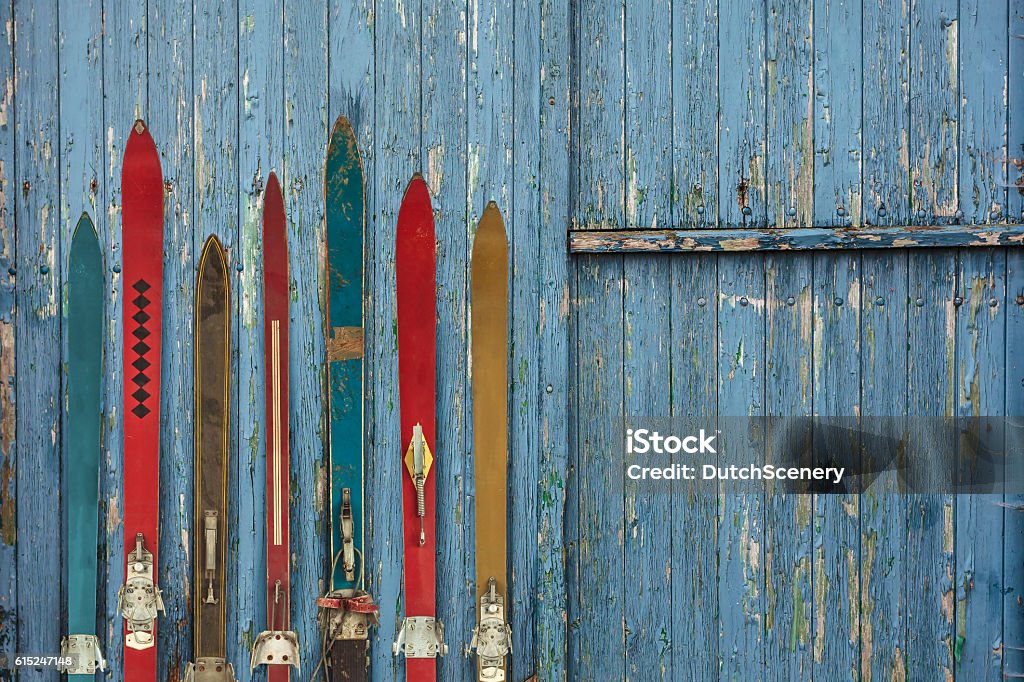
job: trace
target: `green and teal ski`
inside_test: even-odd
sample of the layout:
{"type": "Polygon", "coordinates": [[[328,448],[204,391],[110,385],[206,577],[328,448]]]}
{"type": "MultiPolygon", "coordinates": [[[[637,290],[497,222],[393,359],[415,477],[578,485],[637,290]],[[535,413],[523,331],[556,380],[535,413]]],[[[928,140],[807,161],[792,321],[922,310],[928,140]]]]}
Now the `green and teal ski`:
{"type": "Polygon", "coordinates": [[[363,173],[354,130],[345,117],[339,117],[334,125],[327,150],[325,177],[328,329],[326,343],[328,360],[330,432],[332,557],[329,594],[319,599],[320,623],[325,639],[325,663],[331,673],[331,679],[357,682],[367,679],[368,628],[376,619],[377,607],[365,591],[363,477],[363,263],[364,205],[363,173]]]}
{"type": "Polygon", "coordinates": [[[74,231],[69,260],[66,307],[67,329],[67,390],[66,399],[67,421],[65,489],[67,584],[68,635],[62,641],[62,659],[70,659],[63,669],[71,677],[92,678],[97,670],[102,671],[107,667],[96,636],[98,579],[97,566],[99,481],[102,411],[101,379],[102,375],[104,307],[102,258],[97,233],[88,215],[83,213],[74,231]]]}

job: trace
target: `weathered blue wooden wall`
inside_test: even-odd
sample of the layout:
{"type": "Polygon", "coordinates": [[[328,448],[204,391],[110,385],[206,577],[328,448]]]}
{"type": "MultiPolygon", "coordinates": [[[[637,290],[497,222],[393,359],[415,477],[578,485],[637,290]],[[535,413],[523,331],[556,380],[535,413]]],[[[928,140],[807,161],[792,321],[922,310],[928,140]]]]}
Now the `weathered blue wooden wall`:
{"type": "MultiPolygon", "coordinates": [[[[668,499],[622,488],[621,470],[600,466],[617,452],[622,419],[632,415],[810,415],[1020,414],[1024,377],[1019,360],[1024,304],[1018,249],[961,250],[579,255],[573,281],[573,453],[566,527],[570,529],[569,602],[570,669],[578,679],[993,680],[1024,672],[1021,590],[1024,586],[1023,519],[998,496],[832,496],[712,495],[682,486],[668,499]]],[[[931,0],[886,3],[830,0],[743,2],[604,3],[580,0],[574,14],[578,117],[573,128],[572,230],[956,224],[1021,221],[1021,195],[1015,188],[1022,154],[1022,3],[931,0]]],[[[751,442],[751,457],[773,457],[751,442]]]]}
{"type": "MultiPolygon", "coordinates": [[[[185,4],[170,0],[13,0],[0,4],[5,49],[0,52],[0,654],[56,652],[62,629],[60,498],[63,280],[71,229],[83,209],[93,216],[107,250],[108,282],[101,569],[105,576],[99,631],[117,680],[122,632],[115,596],[122,579],[120,169],[124,140],[135,117],[146,117],[160,150],[165,180],[165,306],[160,577],[168,612],[160,628],[160,679],[177,680],[190,657],[192,318],[196,258],[205,237],[216,232],[228,248],[234,287],[233,497],[229,587],[240,595],[229,614],[229,656],[245,681],[249,646],[267,619],[262,601],[264,456],[259,220],[263,182],[272,168],[281,176],[288,213],[292,278],[293,621],[303,643],[303,680],[318,659],[313,600],[325,575],[322,170],[329,125],[341,113],[353,120],[364,155],[368,221],[367,433],[370,584],[383,609],[372,649],[374,680],[403,678],[389,648],[402,613],[394,305],[394,227],[402,192],[413,171],[423,171],[432,192],[438,229],[439,607],[453,653],[438,664],[444,680],[472,680],[467,647],[474,618],[472,452],[467,264],[475,224],[488,200],[498,201],[510,232],[512,268],[510,511],[514,648],[512,679],[909,679],[986,680],[1024,671],[1024,519],[992,496],[730,497],[680,488],[671,498],[650,496],[610,478],[620,424],[629,415],[1024,414],[1024,263],[1019,249],[566,256],[565,230],[893,225],[1022,221],[1024,200],[1014,188],[1024,150],[1024,9],[1022,0],[799,0],[795,2],[472,0],[466,4],[362,0],[249,0],[185,4]]],[[[24,670],[20,680],[55,680],[56,673],[24,670]]]]}

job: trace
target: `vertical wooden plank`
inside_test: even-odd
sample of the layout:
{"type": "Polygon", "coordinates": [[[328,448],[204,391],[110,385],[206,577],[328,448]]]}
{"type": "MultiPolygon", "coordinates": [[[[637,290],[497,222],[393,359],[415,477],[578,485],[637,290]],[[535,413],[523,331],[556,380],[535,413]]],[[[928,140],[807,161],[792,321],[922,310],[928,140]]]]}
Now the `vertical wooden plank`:
{"type": "MultiPolygon", "coordinates": [[[[956,497],[955,531],[956,535],[956,643],[954,651],[958,679],[983,680],[1002,680],[1003,622],[1003,562],[1002,541],[1003,531],[1002,484],[980,481],[988,484],[989,494],[963,494],[956,497]]],[[[1004,414],[1005,384],[1004,346],[1005,342],[1005,251],[993,249],[970,249],[960,254],[957,294],[964,300],[957,310],[957,334],[956,415],[963,417],[1000,417],[1004,414]]],[[[973,474],[980,463],[967,452],[960,452],[959,470],[968,482],[979,480],[973,474]]]]}
{"type": "MultiPolygon", "coordinates": [[[[861,679],[861,656],[860,543],[859,530],[860,496],[841,493],[814,495],[814,641],[813,676],[828,679],[861,679]]],[[[815,415],[851,417],[860,415],[860,297],[861,287],[858,254],[816,254],[814,264],[814,307],[813,406],[815,415]]],[[[858,433],[849,433],[847,442],[828,443],[828,450],[856,452],[859,445],[858,433]]],[[[891,301],[897,309],[901,301],[891,301]]]]}
{"type": "Polygon", "coordinates": [[[313,670],[319,657],[314,596],[323,592],[328,509],[327,480],[324,397],[326,391],[323,283],[325,263],[323,173],[329,126],[326,113],[328,39],[327,7],[308,0],[284,0],[284,106],[285,118],[283,182],[289,225],[289,262],[294,291],[291,312],[291,425],[292,487],[290,513],[296,521],[291,550],[296,557],[292,567],[292,623],[301,647],[301,669],[313,670]]]}
{"type": "MultiPolygon", "coordinates": [[[[651,28],[671,25],[671,6],[626,0],[624,44],[625,89],[625,226],[671,225],[672,140],[671,33],[651,28]]],[[[640,490],[637,483],[626,481],[624,505],[624,583],[628,592],[642,596],[624,611],[626,679],[675,679],[671,656],[672,614],[664,605],[671,602],[671,566],[673,538],[671,494],[640,490]]],[[[671,262],[668,257],[627,256],[623,260],[623,405],[626,416],[663,417],[671,413],[671,395],[658,388],[671,384],[671,262]]]]}
{"type": "MultiPolygon", "coordinates": [[[[151,116],[147,122],[159,152],[165,187],[164,220],[164,329],[186,331],[194,328],[193,314],[196,279],[195,206],[203,202],[193,185],[199,173],[195,163],[199,151],[197,118],[199,114],[193,95],[198,89],[193,81],[193,8],[174,2],[155,2],[150,9],[147,22],[149,50],[149,79],[151,116]]],[[[158,629],[158,677],[180,677],[192,656],[191,597],[193,529],[193,484],[194,422],[192,410],[180,408],[194,403],[192,334],[166,334],[162,346],[161,452],[160,467],[161,495],[160,538],[158,577],[166,610],[158,629]]],[[[119,147],[123,148],[132,120],[112,121],[119,147]]]]}
{"type": "MultiPolygon", "coordinates": [[[[18,186],[15,205],[18,285],[15,298],[19,317],[14,339],[17,347],[15,393],[20,397],[15,419],[19,451],[16,475],[17,496],[16,517],[22,531],[17,539],[17,593],[18,623],[17,652],[59,652],[61,618],[38,618],[38,614],[62,614],[61,590],[53,587],[61,584],[60,542],[59,497],[60,388],[59,353],[52,352],[60,346],[59,287],[60,246],[59,241],[60,151],[57,83],[59,77],[57,19],[57,2],[46,2],[16,2],[14,8],[16,98],[14,118],[18,143],[14,154],[18,186]]],[[[19,680],[58,680],[58,675],[54,668],[21,669],[19,680]]]]}
{"type": "MultiPolygon", "coordinates": [[[[756,679],[762,676],[764,649],[764,628],[766,615],[764,550],[765,544],[764,492],[722,493],[718,539],[719,551],[718,590],[720,621],[720,679],[756,679]]],[[[720,420],[765,416],[765,347],[766,331],[765,308],[765,261],[762,254],[724,254],[719,257],[718,292],[718,410],[720,420]]],[[[753,435],[738,442],[723,442],[721,454],[728,453],[732,463],[763,462],[764,442],[753,435]]]]}
{"type": "MultiPolygon", "coordinates": [[[[72,236],[83,211],[88,213],[92,221],[104,221],[103,161],[102,16],[102,7],[99,1],[70,3],[58,0],[59,19],[58,54],[60,80],[58,84],[60,147],[60,214],[58,229],[62,246],[59,266],[60,282],[67,282],[72,236]]],[[[60,397],[62,409],[60,448],[61,458],[62,496],[76,483],[66,476],[68,455],[75,452],[66,429],[68,415],[63,390],[60,397]]],[[[67,524],[63,522],[58,547],[65,565],[62,570],[62,582],[68,574],[68,560],[64,549],[67,545],[67,524]]],[[[103,602],[96,599],[97,633],[103,633],[105,620],[101,618],[103,602]]],[[[61,383],[67,386],[66,354],[61,362],[61,383]]],[[[61,298],[62,310],[68,305],[66,288],[62,287],[61,298]]],[[[109,272],[110,263],[101,249],[101,264],[109,272]]],[[[102,582],[106,573],[100,573],[97,565],[97,575],[102,582]]],[[[106,315],[108,311],[101,304],[99,309],[106,315]]],[[[86,540],[100,542],[97,537],[86,540]]],[[[62,607],[69,601],[64,597],[62,607]]],[[[101,441],[101,449],[107,444],[101,441]]]]}
{"type": "MultiPolygon", "coordinates": [[[[907,607],[907,678],[950,679],[954,673],[953,599],[954,525],[953,496],[933,492],[910,496],[906,555],[914,558],[908,564],[906,583],[907,607]]],[[[956,275],[956,257],[952,251],[938,250],[910,255],[908,269],[908,297],[913,303],[908,312],[908,366],[907,415],[912,417],[951,415],[954,399],[956,314],[953,301],[956,275]]]]}
{"type": "MultiPolygon", "coordinates": [[[[1024,210],[1024,192],[1019,188],[1024,180],[1024,72],[1024,34],[1024,3],[1010,2],[1007,26],[1009,34],[1007,105],[1008,180],[1007,219],[1011,221],[1019,220],[1024,210]]],[[[1024,674],[1024,565],[1024,526],[1021,522],[1020,513],[1009,508],[1005,513],[1004,547],[1004,626],[1003,641],[1005,647],[1003,673],[1007,676],[1024,674]]],[[[1014,418],[1024,416],[1024,367],[1021,350],[1024,338],[1024,263],[1020,250],[1007,250],[1007,282],[1005,348],[1006,366],[1006,416],[1014,418]]],[[[1006,502],[1014,507],[1024,503],[1019,487],[1011,494],[1007,490],[1006,502]]]]}
{"type": "Polygon", "coordinates": [[[0,610],[0,664],[7,666],[17,651],[16,626],[17,622],[16,489],[16,364],[15,349],[16,297],[16,273],[15,178],[14,61],[13,0],[0,6],[0,25],[5,27],[0,58],[0,610]]]}
{"type": "MultiPolygon", "coordinates": [[[[862,9],[860,1],[816,0],[814,5],[815,93],[814,147],[815,151],[813,225],[861,226],[862,158],[862,9]]],[[[870,659],[870,642],[867,651],[861,650],[861,580],[859,523],[860,495],[815,495],[814,500],[814,639],[813,678],[861,680],[863,662],[870,659]]],[[[857,416],[861,408],[860,383],[860,253],[816,253],[813,258],[814,302],[813,413],[822,416],[857,416]]],[[[857,442],[841,444],[857,448],[857,442]]]]}
{"type": "MultiPolygon", "coordinates": [[[[671,3],[672,41],[671,78],[672,126],[672,200],[670,224],[688,227],[710,227],[718,225],[720,191],[718,149],[719,132],[718,95],[720,75],[718,45],[718,2],[714,0],[671,3]]],[[[675,676],[687,679],[710,679],[717,678],[720,658],[718,573],[719,497],[712,487],[678,483],[672,494],[672,528],[686,524],[688,540],[672,542],[671,573],[672,633],[671,668],[675,676]]],[[[671,305],[672,417],[714,418],[718,412],[717,339],[718,256],[697,255],[671,259],[671,305]]]]}
{"type": "MultiPolygon", "coordinates": [[[[766,196],[767,224],[785,228],[813,220],[815,167],[814,61],[816,8],[812,0],[777,2],[769,0],[766,18],[766,92],[767,120],[766,196]]],[[[815,595],[812,584],[812,497],[786,493],[781,486],[766,486],[764,535],[765,591],[765,668],[793,680],[810,679],[812,668],[812,605],[815,595]]],[[[765,256],[765,416],[794,417],[812,414],[812,254],[772,254],[765,256]]],[[[779,465],[785,453],[766,448],[766,460],[779,465]]]]}
{"type": "MultiPolygon", "coordinates": [[[[766,580],[765,667],[791,680],[810,680],[812,671],[812,648],[815,636],[812,609],[816,595],[812,581],[813,500],[811,495],[791,493],[778,484],[767,484],[765,508],[765,564],[766,580]]],[[[766,259],[766,415],[773,418],[808,417],[812,414],[813,304],[811,257],[794,254],[773,255],[766,259]]],[[[784,466],[790,453],[774,450],[770,431],[765,462],[784,466]]]]}
{"type": "MultiPolygon", "coordinates": [[[[470,215],[482,214],[467,210],[468,182],[480,182],[481,149],[468,139],[467,54],[471,22],[467,7],[458,3],[442,3],[423,8],[421,20],[422,50],[422,169],[431,194],[437,238],[437,366],[444,369],[437,374],[437,550],[439,556],[473,556],[473,467],[470,453],[472,444],[468,355],[468,256],[471,246],[469,235],[477,227],[466,222],[470,215]],[[466,149],[474,156],[475,169],[467,167],[466,149]]],[[[437,614],[454,642],[467,642],[475,622],[474,597],[474,564],[470,562],[437,562],[437,614]]],[[[463,654],[446,657],[438,661],[438,672],[442,679],[470,680],[476,665],[461,646],[452,649],[463,654]]],[[[486,38],[477,31],[472,35],[478,42],[473,56],[479,58],[478,50],[488,54],[486,38]]],[[[484,106],[480,83],[474,80],[473,109],[484,106]]],[[[482,131],[474,130],[474,141],[482,131]]],[[[475,116],[473,122],[483,127],[475,116]]]]}
{"type": "MultiPolygon", "coordinates": [[[[546,604],[540,595],[549,577],[539,568],[547,553],[560,551],[559,547],[545,549],[543,536],[549,531],[539,525],[552,496],[547,492],[552,482],[541,479],[540,467],[544,390],[540,385],[541,335],[558,336],[567,323],[541,328],[541,273],[542,244],[554,243],[564,231],[565,221],[548,241],[542,240],[540,159],[541,155],[541,125],[552,106],[541,101],[541,5],[531,0],[515,0],[512,9],[512,75],[506,75],[512,82],[512,215],[506,216],[511,260],[510,308],[509,485],[509,597],[513,655],[510,660],[510,679],[526,679],[543,668],[546,673],[551,667],[537,658],[544,655],[556,666],[560,656],[543,648],[548,644],[542,634],[545,613],[559,608],[557,604],[546,604]]],[[[564,633],[558,646],[564,650],[564,633]]]]}
{"type": "MultiPolygon", "coordinates": [[[[910,224],[908,183],[909,49],[909,0],[891,6],[867,1],[863,7],[863,186],[860,209],[864,225],[910,224]]],[[[909,503],[900,493],[897,473],[887,472],[862,496],[860,534],[862,676],[875,680],[907,678],[907,610],[906,575],[914,558],[906,552],[909,503]]],[[[880,251],[862,253],[860,350],[861,354],[861,406],[864,417],[905,415],[907,408],[907,252],[880,251]],[[886,305],[876,305],[879,296],[886,305]]]]}
{"type": "MultiPolygon", "coordinates": [[[[718,43],[719,20],[717,0],[694,0],[690,2],[671,2],[672,50],[672,73],[671,78],[673,117],[672,225],[684,227],[718,227],[719,192],[730,192],[730,177],[723,186],[720,179],[718,149],[719,137],[718,98],[720,73],[718,43]]],[[[726,63],[733,63],[730,55],[726,63]]]]}
{"type": "MultiPolygon", "coordinates": [[[[766,4],[719,3],[719,63],[730,62],[729,77],[719,77],[719,172],[718,217],[722,226],[764,226],[767,221],[765,170],[767,149],[766,130],[766,4]]],[[[765,617],[764,494],[723,495],[719,529],[719,566],[718,577],[721,679],[757,678],[762,675],[765,617]]],[[[765,263],[763,254],[719,257],[718,280],[718,413],[724,417],[761,416],[764,412],[765,319],[764,315],[765,263]]],[[[729,451],[736,461],[760,461],[758,443],[746,442],[729,451]]]]}
{"type": "MultiPolygon", "coordinates": [[[[238,273],[233,299],[237,322],[236,340],[238,356],[236,430],[237,458],[230,473],[237,489],[238,528],[237,555],[240,568],[236,578],[239,595],[254,595],[237,601],[236,630],[228,636],[237,636],[235,666],[238,679],[247,679],[249,674],[244,655],[250,649],[256,635],[267,628],[266,602],[256,596],[264,591],[266,551],[265,523],[266,513],[266,443],[264,369],[265,355],[263,327],[263,249],[262,228],[263,192],[269,172],[282,168],[282,140],[284,129],[283,74],[283,14],[281,1],[240,0],[238,11],[238,177],[239,232],[235,256],[238,273]]],[[[293,602],[310,596],[292,594],[293,602]]],[[[297,527],[304,519],[294,519],[291,527],[297,527]]],[[[319,653],[316,641],[314,654],[319,653]]]]}
{"type": "Polygon", "coordinates": [[[728,75],[718,80],[718,96],[720,109],[718,173],[719,179],[718,214],[723,226],[765,227],[767,221],[765,167],[767,151],[766,126],[766,7],[763,2],[745,3],[720,2],[719,13],[718,53],[720,63],[730,63],[728,75]]]}
{"type": "MultiPolygon", "coordinates": [[[[970,223],[1003,220],[1006,202],[1007,114],[1006,104],[1008,51],[1007,40],[1001,39],[1008,27],[1008,6],[968,0],[960,3],[960,39],[965,47],[959,52],[959,206],[970,223]]],[[[1001,539],[1004,533],[1003,488],[999,485],[986,494],[960,495],[956,501],[956,587],[957,676],[962,679],[1001,679],[1004,645],[1002,597],[1004,564],[1001,539]]],[[[1006,260],[1004,250],[965,249],[959,255],[958,294],[964,299],[958,315],[956,415],[963,416],[1001,417],[1005,412],[1005,310],[1006,260]]],[[[960,471],[970,471],[974,462],[962,452],[960,471]]]]}
{"type": "MultiPolygon", "coordinates": [[[[522,258],[537,260],[539,290],[537,340],[539,410],[537,532],[536,640],[535,647],[537,680],[543,682],[564,680],[570,677],[569,632],[567,627],[571,589],[566,575],[568,562],[566,530],[569,501],[567,494],[571,452],[576,445],[569,406],[574,388],[570,381],[570,268],[567,254],[549,246],[560,242],[570,216],[571,187],[570,151],[570,48],[571,10],[568,3],[544,0],[539,7],[539,72],[540,106],[539,147],[539,214],[537,224],[536,256],[527,252],[522,258]]],[[[515,441],[518,452],[523,452],[520,441],[515,441]]],[[[517,242],[515,259],[521,256],[517,242]]],[[[526,202],[516,202],[517,211],[526,202]]],[[[524,82],[517,74],[517,85],[524,82]]]]}
{"type": "MultiPolygon", "coordinates": [[[[671,547],[671,597],[672,611],[671,638],[671,669],[676,679],[717,679],[719,667],[719,597],[717,581],[721,500],[715,487],[705,482],[677,482],[672,494],[671,529],[686,528],[685,536],[675,535],[671,547]]],[[[671,409],[671,416],[677,419],[699,418],[711,426],[718,412],[717,275],[717,256],[709,254],[688,255],[671,259],[671,409]]]]}
{"type": "MultiPolygon", "coordinates": [[[[103,438],[106,455],[101,462],[102,469],[100,485],[102,544],[98,573],[106,576],[105,593],[105,627],[98,631],[113,679],[120,678],[123,658],[123,619],[117,607],[117,595],[124,579],[123,526],[123,386],[121,277],[121,170],[124,147],[131,124],[143,115],[147,101],[147,58],[148,52],[147,9],[145,0],[134,0],[103,7],[102,61],[103,113],[102,133],[104,146],[101,169],[104,201],[97,210],[95,222],[101,246],[107,258],[107,320],[103,362],[104,386],[104,417],[103,438]]],[[[168,377],[164,367],[162,377],[168,377]]]]}
{"type": "MultiPolygon", "coordinates": [[[[908,149],[910,170],[912,218],[918,223],[956,219],[958,192],[956,171],[957,153],[958,24],[957,3],[950,0],[912,0],[910,39],[910,129],[908,149]]],[[[908,678],[940,678],[954,673],[954,516],[952,496],[932,494],[917,496],[911,500],[908,554],[919,558],[911,563],[906,592],[908,596],[908,678]]],[[[909,256],[908,294],[915,303],[908,316],[909,358],[908,415],[952,415],[954,402],[956,316],[953,301],[956,273],[956,252],[938,250],[909,256]]]]}
{"type": "MultiPolygon", "coordinates": [[[[1007,680],[1024,675],[1024,581],[1024,559],[1021,554],[1024,547],[1024,526],[1021,522],[1021,511],[1024,500],[1018,480],[1007,491],[1003,543],[1004,564],[1003,631],[1003,675],[1007,680]]],[[[1006,365],[1005,380],[1005,412],[1009,423],[1018,428],[1024,412],[1024,345],[1024,254],[1018,249],[1006,250],[1006,319],[1004,352],[1006,365]]],[[[1019,464],[1007,468],[1014,474],[1013,478],[1019,478],[1020,470],[1019,464]]],[[[1013,26],[1020,26],[1021,19],[1018,15],[1011,25],[1011,36],[1015,31],[1013,26]]],[[[1008,112],[1012,122],[1019,110],[1011,107],[1008,112]]],[[[1014,58],[1016,50],[1011,50],[1011,69],[1015,68],[1014,58]]],[[[1016,193],[1012,191],[1010,205],[1014,206],[1012,195],[1016,193]]]]}
{"type": "Polygon", "coordinates": [[[395,679],[404,666],[393,659],[390,645],[395,639],[404,612],[401,594],[402,538],[401,505],[394,503],[401,495],[401,482],[396,359],[394,272],[395,232],[400,202],[412,174],[420,169],[421,129],[420,106],[421,78],[418,4],[391,0],[378,3],[375,9],[375,52],[376,56],[375,119],[377,147],[380,152],[375,168],[376,218],[381,237],[376,240],[373,276],[374,305],[373,314],[375,353],[368,365],[376,367],[373,418],[373,441],[367,443],[367,450],[375,453],[367,462],[368,543],[372,559],[368,582],[381,607],[378,635],[371,639],[371,667],[375,679],[395,679]]]}
{"type": "MultiPolygon", "coordinates": [[[[577,414],[586,416],[578,421],[577,457],[578,493],[579,572],[576,597],[579,601],[578,661],[573,678],[592,679],[624,677],[624,628],[625,588],[623,570],[623,500],[620,471],[600,465],[615,459],[613,454],[620,446],[623,405],[623,261],[622,257],[577,259],[577,414]]],[[[611,229],[625,226],[623,125],[624,71],[624,8],[621,3],[583,2],[577,7],[579,64],[578,157],[579,196],[574,217],[575,224],[611,229]]]]}

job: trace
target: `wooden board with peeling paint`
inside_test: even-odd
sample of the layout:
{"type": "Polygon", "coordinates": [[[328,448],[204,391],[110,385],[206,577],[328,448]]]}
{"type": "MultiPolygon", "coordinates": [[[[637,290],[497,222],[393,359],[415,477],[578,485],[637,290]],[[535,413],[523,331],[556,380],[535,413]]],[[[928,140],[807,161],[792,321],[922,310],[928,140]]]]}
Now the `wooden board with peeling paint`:
{"type": "MultiPolygon", "coordinates": [[[[228,612],[228,651],[240,680],[266,679],[246,666],[249,646],[267,619],[262,598],[264,455],[260,223],[263,184],[272,169],[282,178],[289,227],[292,303],[293,613],[306,679],[319,658],[313,601],[326,573],[322,173],[329,124],[342,113],[353,123],[363,155],[367,212],[366,438],[368,583],[383,609],[370,652],[374,680],[402,679],[404,668],[389,651],[403,615],[394,315],[394,227],[402,192],[413,172],[422,171],[431,190],[438,236],[438,609],[452,653],[438,665],[441,680],[470,680],[475,666],[467,652],[473,615],[473,467],[468,258],[479,215],[492,198],[503,212],[510,239],[510,603],[513,680],[710,679],[992,680],[1024,671],[1024,516],[1011,496],[738,496],[679,485],[668,498],[651,498],[604,466],[630,416],[1023,414],[1024,270],[1020,248],[1024,198],[1015,188],[1024,156],[1024,2],[1013,0],[994,10],[981,0],[693,2],[469,0],[464,4],[360,0],[231,0],[227,2],[17,0],[0,5],[0,655],[57,652],[61,629],[61,501],[63,278],[72,223],[86,210],[96,223],[108,265],[105,365],[98,633],[119,680],[122,630],[115,599],[122,578],[120,164],[129,125],[145,117],[157,143],[165,179],[165,265],[160,578],[167,608],[158,643],[160,679],[178,680],[191,657],[192,423],[192,320],[196,259],[204,237],[215,232],[227,246],[234,297],[229,589],[241,596],[228,612]]],[[[57,680],[54,670],[22,670],[19,680],[57,680]]],[[[751,440],[751,458],[776,456],[751,440]]]]}

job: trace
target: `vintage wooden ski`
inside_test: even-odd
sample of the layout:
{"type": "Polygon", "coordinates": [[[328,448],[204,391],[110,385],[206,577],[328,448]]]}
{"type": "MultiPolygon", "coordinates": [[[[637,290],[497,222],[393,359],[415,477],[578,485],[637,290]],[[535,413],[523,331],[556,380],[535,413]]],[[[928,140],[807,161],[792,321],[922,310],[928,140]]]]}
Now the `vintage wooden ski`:
{"type": "Polygon", "coordinates": [[[291,665],[299,666],[297,635],[290,630],[289,473],[289,274],[285,211],[280,187],[276,174],[271,172],[264,194],[263,213],[263,253],[266,423],[266,592],[268,623],[267,630],[258,635],[252,648],[251,669],[263,663],[268,666],[268,682],[289,682],[291,665]]]}
{"type": "Polygon", "coordinates": [[[362,168],[354,130],[345,117],[339,117],[334,124],[327,151],[325,174],[328,327],[326,340],[329,383],[329,444],[331,468],[331,571],[329,593],[318,600],[320,626],[323,631],[331,679],[336,681],[365,682],[368,672],[367,646],[369,626],[376,621],[377,607],[365,590],[363,490],[363,266],[364,190],[362,168]]]}
{"type": "Polygon", "coordinates": [[[234,682],[233,666],[226,660],[226,606],[236,595],[226,597],[224,586],[227,531],[230,370],[230,285],[225,253],[217,236],[210,236],[204,245],[199,266],[195,311],[194,361],[195,409],[195,484],[193,618],[194,650],[195,661],[186,667],[185,682],[234,682]]]}
{"type": "Polygon", "coordinates": [[[126,146],[122,169],[122,261],[124,408],[124,507],[125,583],[119,591],[119,608],[124,618],[124,682],[156,682],[156,620],[163,607],[160,591],[156,584],[158,552],[159,451],[163,230],[163,184],[158,154],[144,122],[138,119],[134,124],[126,146]]]}
{"type": "Polygon", "coordinates": [[[399,211],[396,242],[397,327],[401,439],[403,464],[404,554],[404,586],[406,615],[393,648],[394,654],[405,653],[407,678],[412,682],[431,682],[436,679],[436,657],[448,652],[443,640],[443,624],[435,618],[435,477],[433,473],[435,445],[435,359],[436,327],[435,232],[429,192],[423,178],[417,173],[409,183],[399,211]]]}
{"type": "Polygon", "coordinates": [[[66,395],[67,425],[64,486],[66,523],[67,591],[68,634],[62,641],[62,658],[72,658],[73,664],[63,669],[70,677],[91,679],[96,671],[107,669],[96,634],[97,610],[97,564],[99,485],[102,410],[102,371],[104,311],[104,277],[99,241],[94,225],[87,214],[83,213],[73,233],[67,282],[66,395]]]}
{"type": "Polygon", "coordinates": [[[506,611],[507,540],[506,517],[507,485],[507,431],[508,247],[503,221],[497,205],[492,201],[488,205],[480,222],[474,241],[471,259],[472,376],[476,543],[475,547],[478,618],[471,645],[477,655],[477,678],[479,682],[505,682],[507,674],[506,659],[510,651],[511,633],[506,611]]]}

